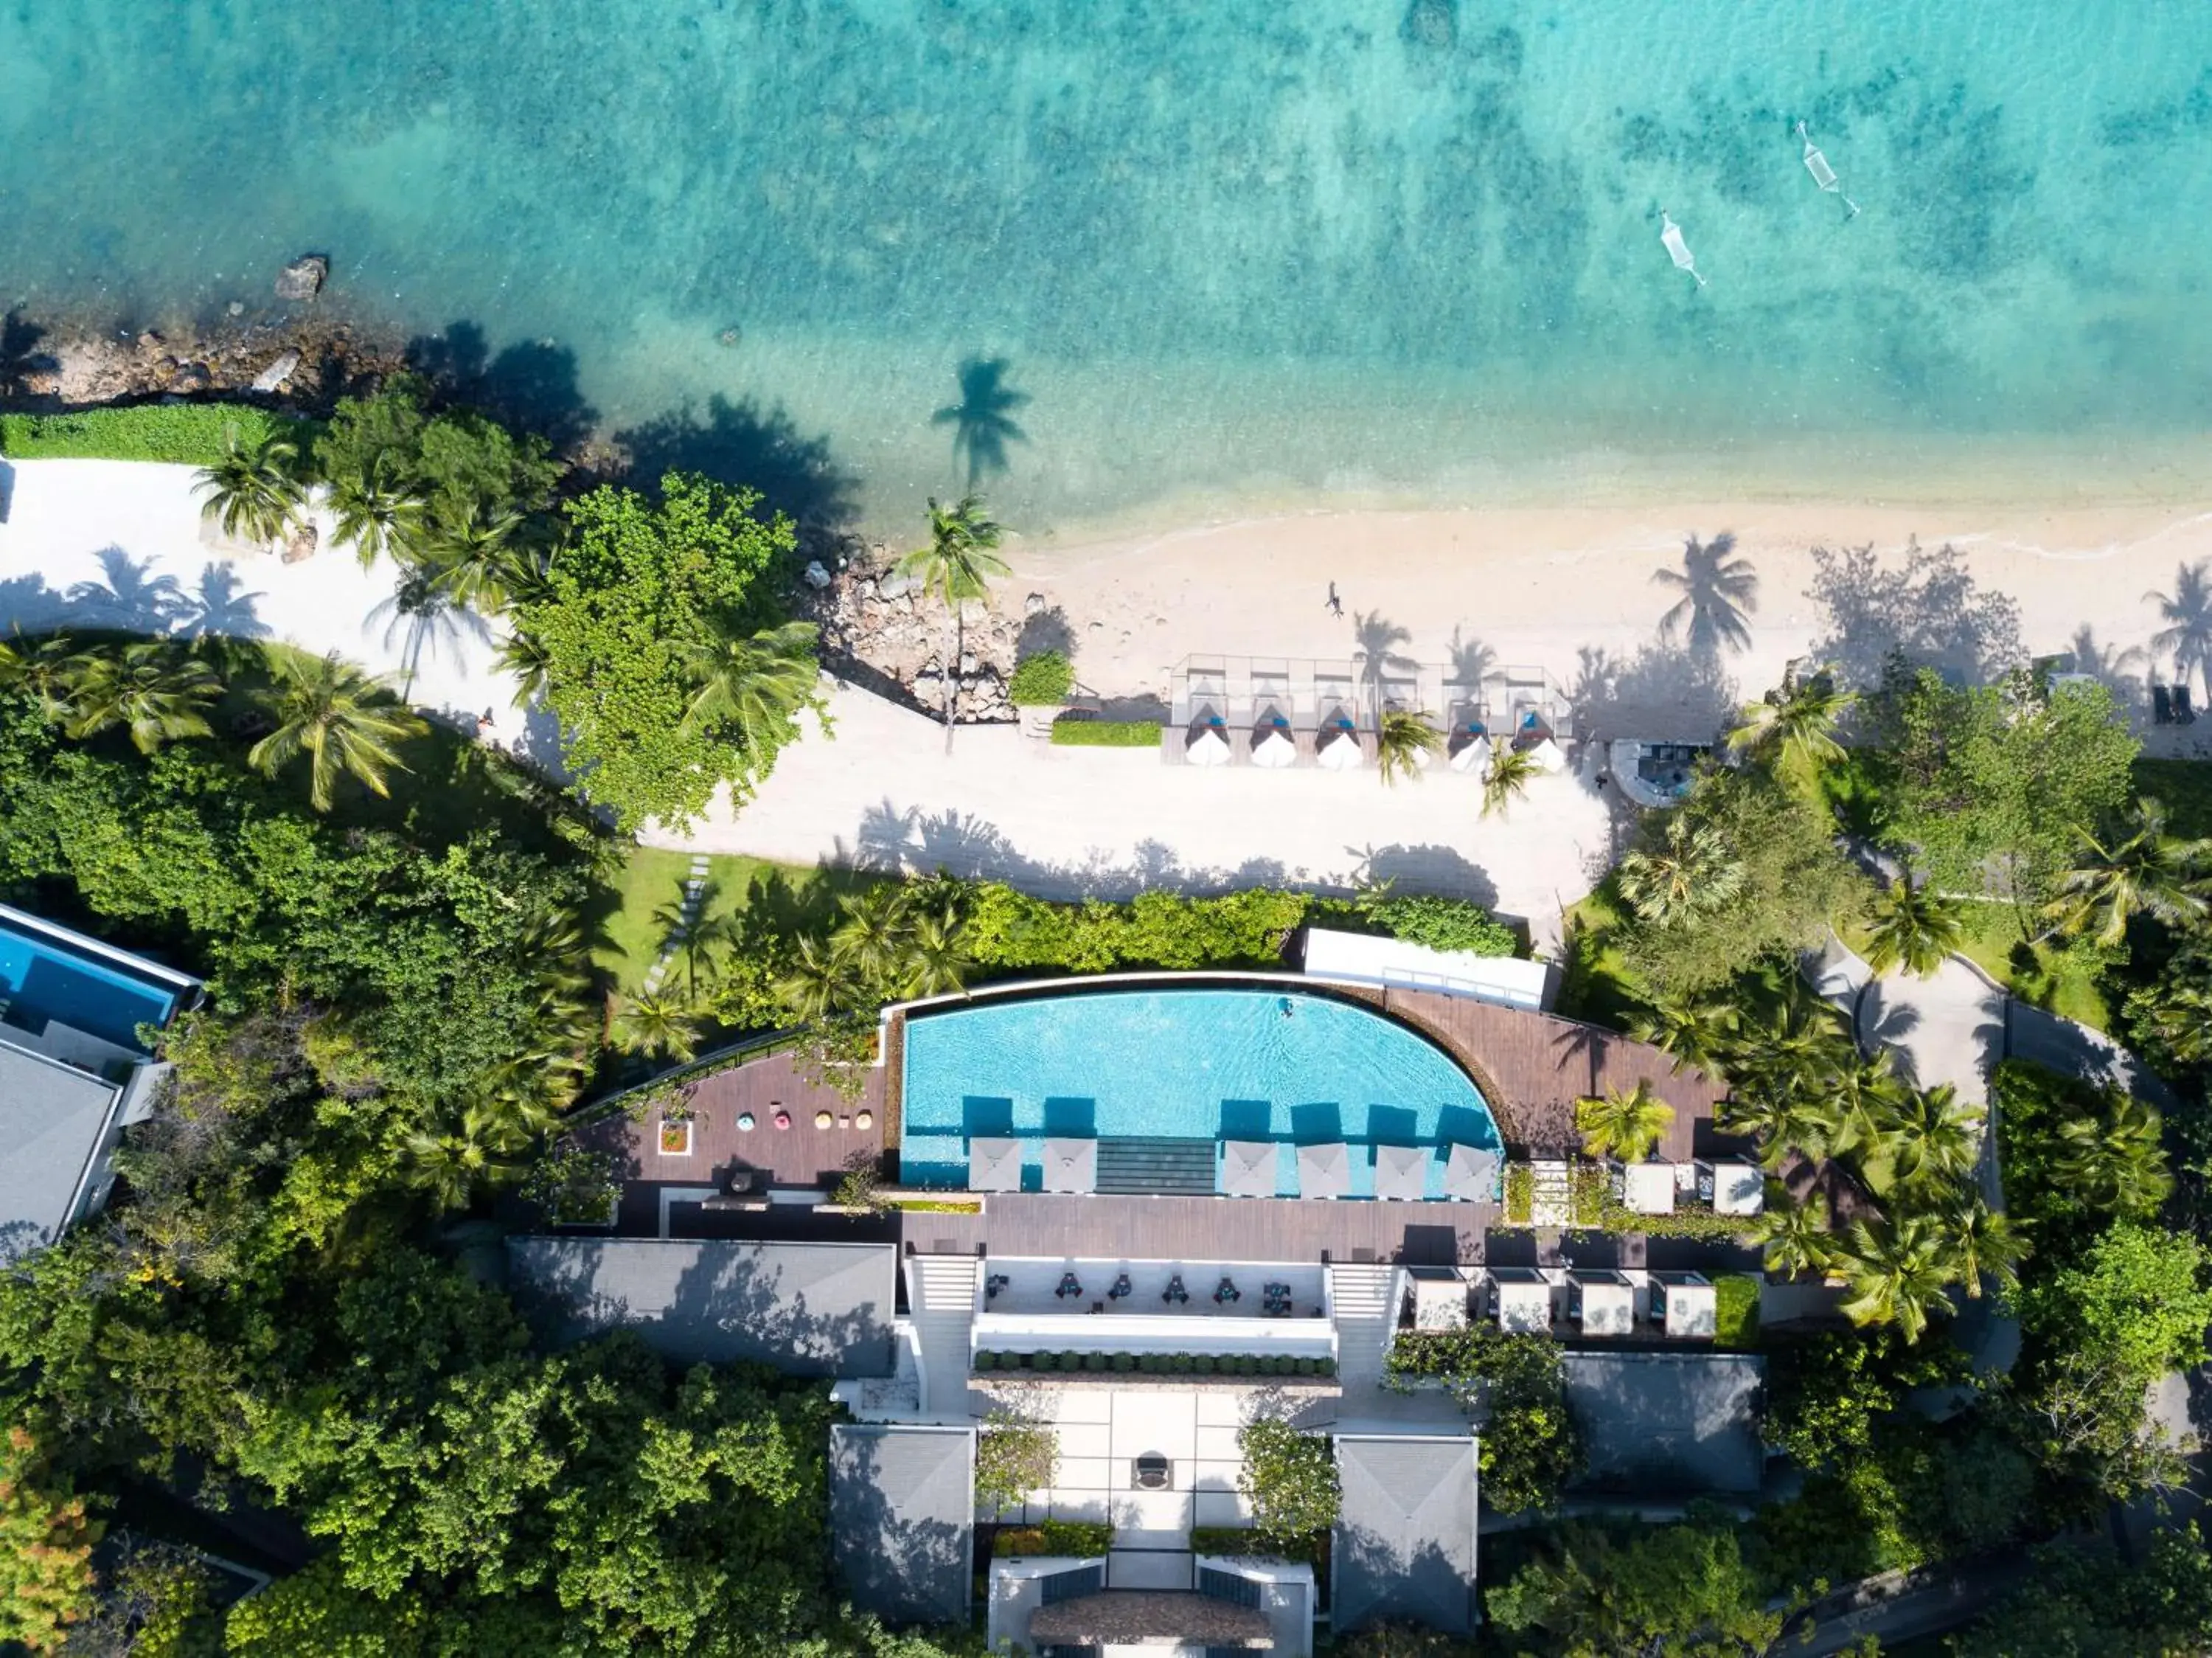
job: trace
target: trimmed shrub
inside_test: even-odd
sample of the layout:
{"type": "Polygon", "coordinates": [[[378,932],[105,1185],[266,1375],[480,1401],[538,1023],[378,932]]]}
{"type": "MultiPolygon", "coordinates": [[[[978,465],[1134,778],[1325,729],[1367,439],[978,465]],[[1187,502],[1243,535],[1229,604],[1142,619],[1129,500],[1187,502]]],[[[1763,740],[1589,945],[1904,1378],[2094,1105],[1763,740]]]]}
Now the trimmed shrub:
{"type": "Polygon", "coordinates": [[[1078,1372],[1083,1368],[1083,1356],[1073,1351],[1063,1350],[1059,1356],[1059,1368],[1064,1372],[1078,1372]]]}
{"type": "Polygon", "coordinates": [[[1107,1554],[1111,1547],[1114,1528],[1107,1523],[1097,1522],[1046,1520],[1037,1528],[1044,1545],[1042,1551],[1048,1555],[1085,1557],[1107,1554]]]}
{"type": "Polygon", "coordinates": [[[1056,746],[1078,746],[1135,748],[1157,747],[1160,743],[1163,727],[1152,722],[1120,722],[1061,717],[1051,727],[1050,741],[1056,746]]]}
{"type": "Polygon", "coordinates": [[[1504,1179],[1503,1219],[1506,1225],[1518,1227],[1530,1225],[1533,1211],[1533,1169],[1526,1163],[1513,1163],[1506,1168],[1504,1179]]]}
{"type": "Polygon", "coordinates": [[[1486,907],[1468,900],[1431,896],[1389,897],[1368,907],[1368,918],[1392,937],[1435,949],[1468,953],[1485,956],[1509,957],[1516,954],[1520,940],[1512,928],[1496,920],[1486,907]]]}
{"type": "Polygon", "coordinates": [[[271,436],[286,436],[305,447],[312,439],[315,424],[251,405],[224,404],[173,404],[102,408],[54,414],[0,414],[0,454],[11,459],[81,458],[211,466],[222,456],[224,427],[235,424],[242,444],[252,448],[271,436]]]}
{"type": "Polygon", "coordinates": [[[1143,1374],[1158,1374],[1160,1369],[1160,1356],[1157,1354],[1149,1353],[1139,1356],[1138,1362],[1138,1370],[1143,1374]]]}
{"type": "Polygon", "coordinates": [[[1111,1368],[1115,1372],[1124,1373],[1133,1371],[1135,1368],[1135,1356],[1127,1353],[1116,1353],[1111,1356],[1111,1368]]]}
{"type": "Polygon", "coordinates": [[[999,1356],[995,1351],[981,1350],[974,1355],[973,1368],[977,1373],[997,1370],[999,1356]]]}
{"type": "Polygon", "coordinates": [[[1716,1346],[1742,1350],[1757,1345],[1759,1336],[1759,1285],[1757,1280],[1744,1274],[1720,1275],[1714,1279],[1716,1309],[1716,1346]]]}
{"type": "Polygon", "coordinates": [[[1066,698],[1073,684],[1073,670],[1066,655],[1055,650],[1043,650],[1022,658],[1017,664],[1007,685],[1008,699],[1017,706],[1043,706],[1059,704],[1066,698]]]}
{"type": "Polygon", "coordinates": [[[1216,1362],[1211,1355],[1200,1355],[1192,1356],[1191,1367],[1194,1374],[1203,1375],[1212,1375],[1216,1369],[1216,1362]]]}
{"type": "Polygon", "coordinates": [[[1098,1372],[1105,1370],[1108,1367],[1106,1356],[1101,1353],[1092,1352],[1083,1354],[1081,1361],[1082,1369],[1090,1372],[1098,1372]]]}
{"type": "Polygon", "coordinates": [[[1187,1375],[1193,1372],[1194,1362],[1190,1355],[1176,1354],[1170,1356],[1170,1374],[1187,1375]]]}

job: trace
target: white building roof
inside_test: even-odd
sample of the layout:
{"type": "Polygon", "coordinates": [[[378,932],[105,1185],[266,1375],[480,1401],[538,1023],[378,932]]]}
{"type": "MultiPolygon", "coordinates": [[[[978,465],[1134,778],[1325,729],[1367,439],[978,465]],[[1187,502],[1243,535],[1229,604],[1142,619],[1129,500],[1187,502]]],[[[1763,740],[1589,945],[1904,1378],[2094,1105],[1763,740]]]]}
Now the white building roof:
{"type": "Polygon", "coordinates": [[[1713,1165],[1714,1186],[1712,1205],[1717,1213],[1734,1215],[1757,1215],[1764,1210],[1764,1176],[1755,1165],[1738,1162],[1717,1162],[1713,1165]]]}
{"type": "Polygon", "coordinates": [[[1552,1326],[1552,1287],[1548,1282],[1501,1279],[1497,1282],[1497,1320],[1501,1329],[1512,1333],[1547,1332],[1552,1326]]]}
{"type": "Polygon", "coordinates": [[[1554,988],[1554,971],[1545,963],[1436,949],[1397,940],[1310,928],[1305,936],[1304,970],[1309,977],[1346,984],[1425,990],[1542,1012],[1549,1007],[1554,988]]]}
{"type": "Polygon", "coordinates": [[[1662,1215],[1673,1212],[1676,1192],[1674,1166],[1670,1162],[1648,1161],[1627,1165],[1624,1171],[1624,1206],[1636,1213],[1662,1215]]]}
{"type": "Polygon", "coordinates": [[[1626,1282],[1578,1281],[1579,1324],[1583,1334],[1593,1336],[1626,1336],[1632,1333],[1634,1324],[1634,1289],[1626,1282]]]}

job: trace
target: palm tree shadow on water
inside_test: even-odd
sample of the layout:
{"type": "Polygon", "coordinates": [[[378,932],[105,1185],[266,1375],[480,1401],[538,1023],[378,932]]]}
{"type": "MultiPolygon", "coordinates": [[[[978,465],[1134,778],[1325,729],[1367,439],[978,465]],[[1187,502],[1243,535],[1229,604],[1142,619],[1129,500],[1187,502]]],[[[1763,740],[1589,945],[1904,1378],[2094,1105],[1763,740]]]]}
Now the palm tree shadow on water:
{"type": "Polygon", "coordinates": [[[931,418],[932,425],[953,427],[952,455],[957,467],[964,460],[966,485],[972,491],[988,478],[1005,474],[1010,468],[1007,444],[1029,442],[1027,435],[1012,416],[1030,400],[1029,395],[1006,384],[1010,361],[1004,357],[969,357],[962,363],[957,373],[961,400],[937,410],[931,418]]]}
{"type": "Polygon", "coordinates": [[[1734,533],[1725,531],[1702,543],[1694,534],[1686,538],[1680,570],[1663,567],[1652,572],[1651,581],[1681,594],[1659,621],[1660,641],[1670,646],[1680,637],[1692,655],[1716,659],[1724,648],[1740,652],[1751,645],[1748,614],[1756,610],[1758,576],[1748,558],[1735,558],[1734,533]]]}

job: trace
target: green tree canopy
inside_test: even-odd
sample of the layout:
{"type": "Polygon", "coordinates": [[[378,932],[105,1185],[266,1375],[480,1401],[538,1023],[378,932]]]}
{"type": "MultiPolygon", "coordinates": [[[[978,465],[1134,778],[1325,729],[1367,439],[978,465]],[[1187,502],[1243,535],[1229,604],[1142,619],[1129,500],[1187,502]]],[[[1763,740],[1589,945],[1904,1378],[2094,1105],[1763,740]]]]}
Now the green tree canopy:
{"type": "Polygon", "coordinates": [[[1279,1546],[1290,1547],[1334,1527],[1341,1496],[1333,1449],[1328,1436],[1304,1432],[1279,1419],[1262,1417],[1249,1422],[1239,1429],[1239,1490],[1253,1506],[1255,1528],[1279,1546]]]}
{"type": "Polygon", "coordinates": [[[740,801],[771,766],[779,747],[796,735],[795,706],[750,710],[746,718],[689,717],[713,679],[720,644],[775,625],[775,574],[797,547],[790,520],[757,516],[759,497],[690,474],[670,473],[658,503],[633,491],[605,485],[568,506],[571,535],[552,557],[542,597],[522,603],[514,619],[543,663],[546,700],[562,724],[564,757],[587,799],[611,810],[626,829],[656,819],[681,827],[705,809],[720,785],[729,784],[740,801]]]}
{"type": "Polygon", "coordinates": [[[1509,1632],[1541,1632],[1547,1651],[1561,1658],[1607,1658],[1624,1653],[1662,1652],[1684,1658],[1758,1658],[1772,1649],[1782,1631],[1784,1613],[1766,1607],[1766,1597],[1744,1559],[1734,1532],[1722,1527],[1689,1525],[1652,1527],[1622,1541],[1595,1527],[1570,1525],[1556,1533],[1539,1557],[1486,1596],[1491,1618],[1509,1632]]]}

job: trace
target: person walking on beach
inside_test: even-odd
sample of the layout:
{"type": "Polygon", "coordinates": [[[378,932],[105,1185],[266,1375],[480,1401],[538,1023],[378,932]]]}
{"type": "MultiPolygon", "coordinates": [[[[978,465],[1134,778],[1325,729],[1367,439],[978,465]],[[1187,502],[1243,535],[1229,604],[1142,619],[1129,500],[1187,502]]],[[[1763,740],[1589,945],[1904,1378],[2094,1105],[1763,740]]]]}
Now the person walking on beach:
{"type": "Polygon", "coordinates": [[[1325,606],[1335,618],[1341,619],[1344,614],[1340,599],[1338,594],[1335,584],[1332,579],[1328,585],[1328,591],[1325,606]]]}

